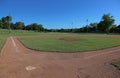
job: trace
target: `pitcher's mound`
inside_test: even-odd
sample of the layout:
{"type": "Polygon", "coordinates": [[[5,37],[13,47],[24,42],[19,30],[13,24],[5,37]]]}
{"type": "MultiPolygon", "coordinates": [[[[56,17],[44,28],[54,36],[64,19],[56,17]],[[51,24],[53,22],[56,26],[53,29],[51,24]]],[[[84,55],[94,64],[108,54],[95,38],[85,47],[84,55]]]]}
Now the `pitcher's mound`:
{"type": "Polygon", "coordinates": [[[81,39],[77,38],[60,38],[60,40],[71,41],[77,41],[81,39]]]}

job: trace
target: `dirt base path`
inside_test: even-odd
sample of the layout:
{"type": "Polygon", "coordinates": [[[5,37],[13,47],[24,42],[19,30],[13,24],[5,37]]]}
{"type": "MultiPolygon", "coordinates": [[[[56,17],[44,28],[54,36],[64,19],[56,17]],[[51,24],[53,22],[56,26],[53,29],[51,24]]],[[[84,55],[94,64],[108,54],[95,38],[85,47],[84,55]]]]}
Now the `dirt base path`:
{"type": "Polygon", "coordinates": [[[120,71],[119,71],[115,68],[108,63],[119,58],[120,58],[120,47],[118,47],[107,49],[96,51],[81,53],[57,53],[41,52],[30,50],[26,48],[14,37],[9,37],[5,45],[2,50],[1,54],[0,55],[0,78],[120,78],[120,71]]]}

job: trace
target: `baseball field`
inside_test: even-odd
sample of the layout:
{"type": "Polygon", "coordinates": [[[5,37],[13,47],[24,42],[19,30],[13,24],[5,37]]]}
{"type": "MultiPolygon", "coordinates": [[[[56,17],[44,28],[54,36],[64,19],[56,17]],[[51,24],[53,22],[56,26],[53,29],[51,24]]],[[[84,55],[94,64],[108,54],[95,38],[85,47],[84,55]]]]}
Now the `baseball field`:
{"type": "Polygon", "coordinates": [[[106,77],[113,78],[119,78],[120,76],[120,72],[119,70],[114,68],[115,65],[118,68],[120,68],[120,61],[114,62],[113,62],[114,60],[118,60],[120,57],[120,36],[118,35],[97,34],[89,34],[69,33],[43,33],[30,31],[12,30],[13,31],[5,30],[0,30],[0,46],[1,54],[0,52],[1,57],[0,62],[0,77],[3,78],[35,78],[33,77],[40,78],[69,78],[108,78],[106,77]],[[114,63],[114,66],[111,65],[112,62],[114,63]]]}

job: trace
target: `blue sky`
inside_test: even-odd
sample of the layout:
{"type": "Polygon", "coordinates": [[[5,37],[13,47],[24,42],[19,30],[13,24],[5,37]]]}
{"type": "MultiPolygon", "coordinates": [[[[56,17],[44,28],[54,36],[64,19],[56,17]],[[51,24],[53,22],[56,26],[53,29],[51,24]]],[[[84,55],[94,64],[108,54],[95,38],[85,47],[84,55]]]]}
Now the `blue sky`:
{"type": "Polygon", "coordinates": [[[115,22],[118,26],[120,23],[120,0],[0,0],[0,18],[4,16],[6,16],[10,14],[13,18],[13,20],[12,20],[14,23],[18,21],[22,21],[27,25],[32,23],[36,23],[43,24],[45,28],[79,28],[86,25],[86,21],[88,18],[89,22],[89,23],[94,22],[98,22],[100,21],[103,14],[110,13],[116,20],[115,22]]]}

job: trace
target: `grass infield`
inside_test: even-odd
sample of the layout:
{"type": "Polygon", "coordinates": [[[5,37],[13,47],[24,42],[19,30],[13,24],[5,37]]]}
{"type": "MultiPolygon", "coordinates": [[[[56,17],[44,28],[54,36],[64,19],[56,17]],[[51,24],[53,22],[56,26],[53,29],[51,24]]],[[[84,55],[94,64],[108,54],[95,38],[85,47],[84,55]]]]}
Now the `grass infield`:
{"type": "Polygon", "coordinates": [[[3,47],[3,45],[4,45],[6,40],[9,35],[8,32],[9,34],[8,30],[4,30],[0,29],[0,51],[3,47]]]}
{"type": "Polygon", "coordinates": [[[17,30],[10,30],[12,31],[4,29],[0,29],[0,52],[2,48],[5,43],[5,42],[7,38],[7,37],[12,36],[29,36],[38,35],[39,33],[31,31],[17,30]]]}
{"type": "Polygon", "coordinates": [[[30,38],[19,38],[20,41],[27,47],[35,50],[46,51],[61,52],[81,52],[95,50],[103,49],[112,47],[119,46],[120,44],[120,37],[119,39],[117,35],[117,37],[114,35],[105,35],[89,34],[76,34],[68,33],[70,34],[64,33],[42,33],[37,36],[36,37],[34,36],[30,38]]]}

